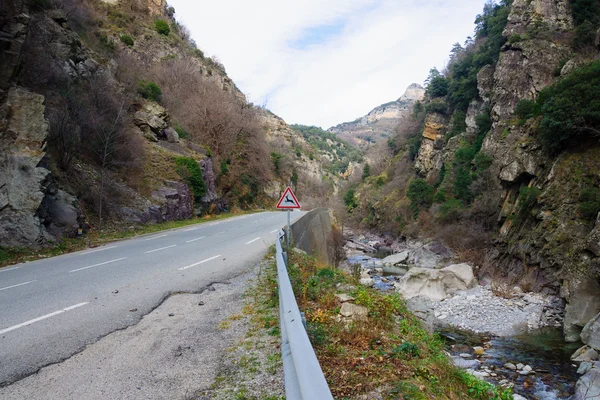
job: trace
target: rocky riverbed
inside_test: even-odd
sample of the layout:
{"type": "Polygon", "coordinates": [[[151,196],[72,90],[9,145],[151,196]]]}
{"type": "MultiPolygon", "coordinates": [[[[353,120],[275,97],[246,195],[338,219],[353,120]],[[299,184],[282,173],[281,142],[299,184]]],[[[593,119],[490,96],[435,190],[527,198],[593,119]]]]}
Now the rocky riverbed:
{"type": "Polygon", "coordinates": [[[342,267],[360,276],[360,284],[386,291],[397,291],[404,296],[409,307],[430,330],[440,333],[448,341],[448,352],[455,364],[478,377],[500,385],[513,387],[516,394],[515,399],[561,399],[584,400],[600,395],[600,315],[589,323],[583,331],[582,338],[586,344],[580,348],[581,343],[566,344],[561,329],[564,317],[565,304],[562,298],[546,294],[523,292],[519,287],[505,288],[488,279],[477,280],[477,268],[457,261],[452,253],[439,242],[404,242],[387,240],[371,236],[352,235],[346,246],[347,259],[342,267]]]}

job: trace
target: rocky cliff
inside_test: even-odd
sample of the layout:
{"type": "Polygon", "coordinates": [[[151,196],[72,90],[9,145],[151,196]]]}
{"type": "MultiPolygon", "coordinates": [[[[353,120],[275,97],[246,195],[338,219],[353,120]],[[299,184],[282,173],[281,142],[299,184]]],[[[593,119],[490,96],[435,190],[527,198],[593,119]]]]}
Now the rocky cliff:
{"type": "Polygon", "coordinates": [[[342,123],[328,129],[328,131],[334,133],[344,140],[349,142],[362,149],[366,149],[370,143],[374,143],[388,138],[393,135],[396,128],[400,120],[410,114],[416,101],[422,100],[424,95],[424,90],[419,84],[411,84],[400,98],[394,101],[379,106],[370,111],[367,115],[354,121],[342,123]]]}
{"type": "Polygon", "coordinates": [[[598,191],[600,187],[600,144],[594,132],[597,123],[578,113],[590,103],[586,101],[559,115],[570,123],[552,131],[558,122],[555,111],[594,91],[584,84],[598,78],[594,62],[599,56],[595,27],[592,35],[580,27],[588,21],[576,12],[576,2],[564,0],[516,0],[487,7],[479,18],[475,41],[453,50],[448,71],[427,87],[423,111],[415,110],[408,143],[392,150],[395,157],[387,170],[387,174],[400,174],[410,183],[399,190],[388,185],[376,188],[366,182],[357,191],[360,204],[354,213],[372,226],[382,225],[408,236],[420,235],[441,237],[461,254],[480,266],[479,275],[509,285],[519,285],[526,290],[559,295],[566,301],[564,331],[567,341],[576,341],[583,326],[600,311],[600,259],[598,191]],[[563,100],[569,90],[579,94],[567,101],[563,100]],[[574,132],[570,140],[562,139],[569,128],[574,132]],[[397,224],[388,224],[389,218],[396,218],[397,224]],[[584,65],[593,65],[586,70],[577,69],[584,65]]]}
{"type": "MultiPolygon", "coordinates": [[[[163,0],[92,1],[82,0],[48,1],[12,0],[0,4],[0,197],[0,247],[40,246],[106,226],[116,229],[128,228],[133,225],[184,219],[210,212],[261,206],[272,202],[271,178],[278,187],[291,178],[292,168],[284,179],[274,179],[274,166],[269,158],[271,139],[280,129],[291,131],[283,121],[260,120],[260,110],[250,104],[228,76],[220,62],[204,56],[191,39],[188,30],[174,18],[175,10],[163,0]]],[[[317,161],[302,158],[293,162],[302,187],[320,184],[324,174],[317,161]]],[[[279,135],[285,156],[296,149],[287,142],[303,141],[301,137],[279,135]]]]}

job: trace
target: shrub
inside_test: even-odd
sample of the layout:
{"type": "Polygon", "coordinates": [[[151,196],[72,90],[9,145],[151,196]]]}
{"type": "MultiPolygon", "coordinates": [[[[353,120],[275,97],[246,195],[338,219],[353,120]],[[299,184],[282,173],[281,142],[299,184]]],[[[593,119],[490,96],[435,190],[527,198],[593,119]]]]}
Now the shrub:
{"type": "Polygon", "coordinates": [[[106,35],[101,35],[99,39],[101,45],[105,48],[110,51],[114,51],[116,47],[114,41],[111,39],[106,35]]]}
{"type": "Polygon", "coordinates": [[[600,190],[596,188],[585,188],[581,193],[579,199],[580,203],[579,206],[579,210],[583,218],[587,220],[595,220],[600,212],[600,190]]]}
{"type": "Polygon", "coordinates": [[[410,358],[414,358],[419,356],[419,348],[415,344],[408,342],[404,342],[399,346],[395,346],[392,350],[392,357],[399,358],[403,358],[407,357],[410,358]]]}
{"type": "Polygon", "coordinates": [[[525,186],[520,189],[519,194],[519,213],[521,217],[527,216],[526,215],[536,204],[541,192],[537,187],[527,187],[525,186]]]}
{"type": "Polygon", "coordinates": [[[474,164],[477,171],[483,171],[490,167],[493,161],[493,157],[489,155],[486,153],[480,151],[475,157],[474,160],[474,164]]]}
{"type": "Polygon", "coordinates": [[[221,175],[227,175],[229,172],[229,167],[227,161],[228,160],[222,160],[220,163],[220,169],[221,175]]]}
{"type": "Polygon", "coordinates": [[[131,36],[126,34],[121,34],[120,37],[121,42],[122,42],[128,46],[131,47],[134,45],[134,41],[132,37],[131,36]]]}
{"type": "Polygon", "coordinates": [[[443,101],[436,100],[432,101],[426,105],[425,109],[427,113],[438,113],[444,115],[446,115],[447,111],[447,106],[445,102],[443,101]]]}
{"type": "Polygon", "coordinates": [[[138,92],[143,98],[154,101],[159,102],[162,98],[162,91],[156,83],[148,81],[138,81],[138,92]]]}
{"type": "Polygon", "coordinates": [[[276,175],[280,175],[281,160],[283,156],[284,155],[274,152],[272,152],[271,155],[271,159],[273,163],[275,170],[276,175]]]}
{"type": "Polygon", "coordinates": [[[363,166],[362,180],[363,180],[370,176],[370,167],[368,163],[365,163],[364,168],[363,166]]]}
{"type": "Polygon", "coordinates": [[[519,42],[523,40],[523,37],[519,34],[511,34],[513,35],[509,36],[508,41],[511,45],[512,44],[519,42]]]}
{"type": "Polygon", "coordinates": [[[431,186],[423,179],[418,178],[412,181],[409,186],[407,192],[407,196],[411,202],[411,209],[413,212],[413,216],[416,218],[420,209],[428,207],[432,204],[433,200],[434,192],[434,188],[431,186]]]}
{"type": "Polygon", "coordinates": [[[177,172],[188,185],[193,192],[195,201],[199,202],[206,192],[206,186],[203,177],[201,168],[197,161],[190,157],[176,157],[177,172]]]}
{"type": "Polygon", "coordinates": [[[349,212],[352,212],[357,206],[358,208],[358,203],[356,198],[355,195],[355,189],[351,187],[352,188],[349,188],[344,197],[344,203],[346,206],[349,212]]]}
{"type": "Polygon", "coordinates": [[[521,99],[517,104],[515,110],[515,115],[522,121],[532,118],[539,115],[540,110],[538,105],[534,101],[526,99],[521,99]]]}
{"type": "Polygon", "coordinates": [[[465,132],[467,128],[466,121],[466,114],[462,111],[458,110],[453,113],[452,118],[452,128],[447,135],[447,139],[454,137],[461,133],[465,132]]]}
{"type": "Polygon", "coordinates": [[[540,137],[543,145],[550,154],[555,154],[566,148],[571,138],[584,134],[596,136],[600,133],[600,102],[596,99],[600,98],[600,61],[595,61],[574,71],[553,85],[543,90],[540,94],[538,102],[541,106],[542,119],[540,125],[540,137]]]}
{"type": "Polygon", "coordinates": [[[168,36],[171,30],[168,23],[166,21],[159,19],[158,18],[155,22],[155,30],[160,34],[165,35],[163,36],[168,36]]]}
{"type": "Polygon", "coordinates": [[[463,210],[464,206],[463,202],[457,199],[452,198],[448,200],[440,206],[440,211],[439,209],[438,217],[442,222],[447,223],[456,221],[460,219],[462,210],[463,210]]]}
{"type": "Polygon", "coordinates": [[[384,172],[376,177],[376,185],[378,188],[382,186],[387,183],[388,179],[387,174],[384,172]]]}
{"type": "Polygon", "coordinates": [[[177,125],[175,128],[176,132],[178,133],[179,137],[184,139],[189,137],[190,136],[188,132],[183,129],[180,125],[177,125]]]}

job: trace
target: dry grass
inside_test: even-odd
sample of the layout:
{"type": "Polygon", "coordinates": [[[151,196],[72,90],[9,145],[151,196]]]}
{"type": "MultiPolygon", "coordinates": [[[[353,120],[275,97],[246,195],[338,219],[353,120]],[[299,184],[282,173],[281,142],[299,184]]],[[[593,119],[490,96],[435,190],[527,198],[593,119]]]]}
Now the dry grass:
{"type": "MultiPolygon", "coordinates": [[[[307,331],[331,390],[335,398],[352,399],[376,398],[393,399],[442,399],[463,400],[468,398],[483,399],[512,399],[510,392],[500,392],[493,386],[468,375],[451,364],[444,352],[444,343],[439,337],[431,335],[421,327],[420,321],[408,311],[404,302],[398,294],[388,295],[358,286],[349,293],[355,297],[355,303],[367,307],[370,312],[366,321],[349,321],[341,319],[338,314],[340,306],[335,297],[337,283],[357,283],[339,271],[319,264],[313,257],[290,252],[288,269],[298,301],[307,317],[307,331]]],[[[276,285],[272,293],[276,296],[276,285]]]]}

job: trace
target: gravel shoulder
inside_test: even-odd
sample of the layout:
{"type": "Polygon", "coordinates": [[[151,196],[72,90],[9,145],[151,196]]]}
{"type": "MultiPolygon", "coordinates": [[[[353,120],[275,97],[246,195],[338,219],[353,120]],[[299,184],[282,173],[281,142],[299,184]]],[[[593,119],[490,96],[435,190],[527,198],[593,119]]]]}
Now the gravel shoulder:
{"type": "MultiPolygon", "coordinates": [[[[250,324],[250,316],[243,316],[244,295],[260,266],[256,266],[248,271],[226,282],[212,284],[197,294],[176,294],[171,296],[134,326],[110,334],[64,361],[43,368],[35,374],[0,389],[0,399],[39,398],[42,392],[45,399],[105,399],[109,398],[132,399],[209,399],[214,397],[206,394],[219,387],[219,373],[234,364],[229,350],[246,337],[250,324]]],[[[273,343],[263,344],[275,348],[273,343]]]]}

